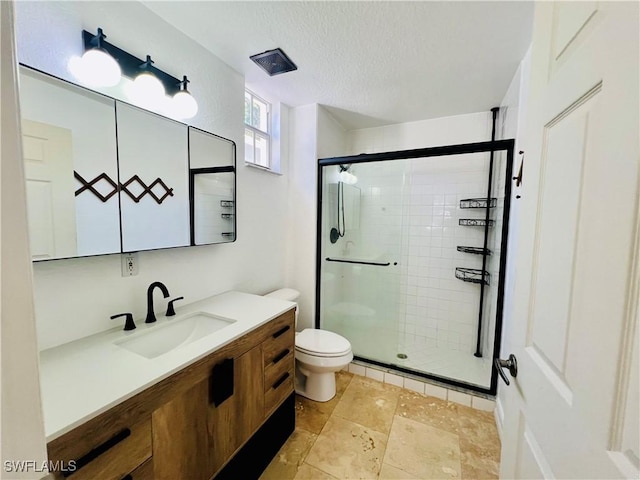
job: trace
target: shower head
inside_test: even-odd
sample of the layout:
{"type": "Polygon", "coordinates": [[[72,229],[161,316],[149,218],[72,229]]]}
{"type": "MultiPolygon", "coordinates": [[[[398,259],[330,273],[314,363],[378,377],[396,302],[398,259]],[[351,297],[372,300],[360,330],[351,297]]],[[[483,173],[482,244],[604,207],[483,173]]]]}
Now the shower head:
{"type": "Polygon", "coordinates": [[[352,165],[347,165],[339,164],[340,172],[338,177],[340,182],[351,185],[357,183],[357,176],[349,172],[352,165]]]}

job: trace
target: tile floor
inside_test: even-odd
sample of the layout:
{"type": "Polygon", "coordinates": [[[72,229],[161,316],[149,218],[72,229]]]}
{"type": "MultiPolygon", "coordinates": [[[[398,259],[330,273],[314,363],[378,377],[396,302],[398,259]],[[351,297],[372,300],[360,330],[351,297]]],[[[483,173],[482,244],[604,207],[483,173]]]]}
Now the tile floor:
{"type": "Polygon", "coordinates": [[[492,412],[477,410],[356,375],[342,370],[337,375],[337,396],[327,403],[312,402],[302,397],[296,397],[296,429],[261,476],[261,480],[410,479],[498,479],[500,444],[492,412]]]}

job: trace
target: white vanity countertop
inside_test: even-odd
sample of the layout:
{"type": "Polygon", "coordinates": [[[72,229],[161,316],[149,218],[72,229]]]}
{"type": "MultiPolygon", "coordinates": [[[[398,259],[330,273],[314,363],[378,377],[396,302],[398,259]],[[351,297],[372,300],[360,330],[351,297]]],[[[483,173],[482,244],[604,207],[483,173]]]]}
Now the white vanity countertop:
{"type": "Polygon", "coordinates": [[[157,314],[158,321],[153,324],[145,324],[143,319],[136,319],[137,329],[126,333],[121,327],[40,352],[40,378],[46,437],[51,441],[165,378],[233,341],[294,307],[294,303],[268,297],[230,291],[176,309],[176,318],[157,314]],[[117,346],[114,342],[139,333],[143,330],[160,326],[191,312],[201,312],[236,321],[230,325],[203,338],[152,359],[146,358],[117,346]]]}

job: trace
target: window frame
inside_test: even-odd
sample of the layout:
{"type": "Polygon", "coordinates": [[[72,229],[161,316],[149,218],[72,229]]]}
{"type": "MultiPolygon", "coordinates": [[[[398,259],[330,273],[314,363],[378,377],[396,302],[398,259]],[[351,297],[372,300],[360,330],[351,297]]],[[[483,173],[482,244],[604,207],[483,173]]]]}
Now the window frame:
{"type": "MultiPolygon", "coordinates": [[[[272,107],[271,103],[267,101],[249,89],[245,87],[245,99],[248,94],[251,99],[250,111],[253,116],[253,103],[255,99],[266,106],[266,125],[267,131],[246,123],[246,118],[244,122],[245,134],[247,130],[252,132],[253,161],[247,160],[247,153],[245,150],[244,160],[245,164],[254,167],[265,170],[272,171],[272,136],[271,132],[272,128],[271,121],[271,115],[272,107]],[[267,165],[262,165],[256,162],[256,136],[266,139],[267,147],[267,165]]],[[[245,141],[245,149],[247,148],[245,141]]]]}

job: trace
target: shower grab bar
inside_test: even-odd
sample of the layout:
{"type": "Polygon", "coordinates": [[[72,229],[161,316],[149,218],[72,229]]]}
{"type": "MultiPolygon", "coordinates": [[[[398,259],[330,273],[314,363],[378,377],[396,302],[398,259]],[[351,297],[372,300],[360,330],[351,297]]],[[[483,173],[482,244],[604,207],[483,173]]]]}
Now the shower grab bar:
{"type": "Polygon", "coordinates": [[[335,259],[328,257],[327,256],[326,261],[333,262],[343,263],[358,264],[364,265],[381,266],[389,266],[391,262],[384,263],[359,261],[351,260],[335,259]]]}

